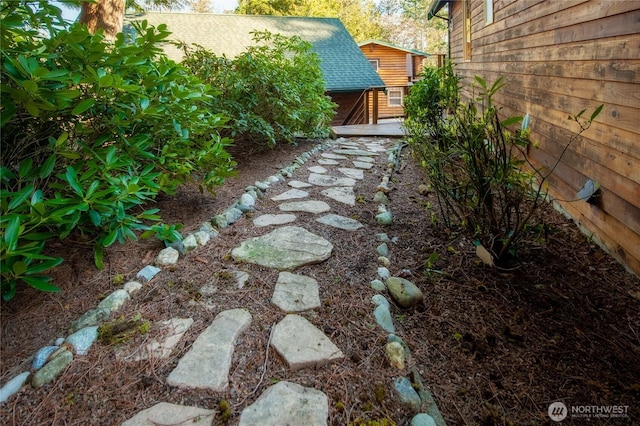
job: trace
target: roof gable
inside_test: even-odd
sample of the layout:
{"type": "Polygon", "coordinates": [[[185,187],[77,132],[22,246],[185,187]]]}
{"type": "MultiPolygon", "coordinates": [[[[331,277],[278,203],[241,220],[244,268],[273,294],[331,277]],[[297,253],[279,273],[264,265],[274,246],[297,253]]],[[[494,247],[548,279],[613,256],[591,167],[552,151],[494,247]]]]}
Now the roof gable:
{"type": "Polygon", "coordinates": [[[428,57],[432,55],[415,49],[410,49],[402,47],[385,42],[377,40],[367,40],[362,42],[358,43],[359,47],[363,47],[371,44],[375,44],[386,47],[392,49],[398,50],[406,53],[410,53],[417,56],[421,56],[428,57]]]}
{"type": "MultiPolygon", "coordinates": [[[[144,15],[128,18],[129,22],[146,20],[152,25],[166,24],[168,29],[172,34],[169,39],[190,44],[198,44],[218,54],[232,58],[245,51],[247,47],[254,44],[252,32],[259,31],[267,31],[284,35],[289,37],[295,35],[312,44],[313,50],[320,57],[320,64],[328,91],[352,91],[368,89],[374,87],[384,87],[384,83],[370,65],[367,59],[339,19],[335,18],[294,17],[222,14],[177,13],[148,12],[144,15]]],[[[165,49],[169,57],[177,61],[182,60],[182,51],[168,44],[165,49]]]]}

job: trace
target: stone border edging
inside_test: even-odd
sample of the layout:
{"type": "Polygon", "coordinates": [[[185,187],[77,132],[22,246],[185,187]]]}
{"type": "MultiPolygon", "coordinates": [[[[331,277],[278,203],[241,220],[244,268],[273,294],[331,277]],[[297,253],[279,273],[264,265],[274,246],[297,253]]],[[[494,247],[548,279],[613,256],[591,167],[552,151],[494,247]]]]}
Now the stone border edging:
{"type": "Polygon", "coordinates": [[[162,249],[158,254],[153,265],[144,266],[135,277],[140,281],[129,281],[120,289],[116,289],[98,304],[97,308],[89,310],[72,322],[68,330],[70,336],[57,338],[54,345],[45,346],[37,350],[32,357],[31,369],[15,376],[0,388],[0,404],[5,402],[28,382],[34,387],[40,387],[51,382],[78,356],[85,355],[98,337],[98,327],[106,322],[113,312],[117,312],[131,297],[137,291],[142,288],[142,283],[151,281],[162,270],[157,266],[168,266],[176,264],[180,257],[206,244],[220,234],[217,229],[222,229],[232,225],[244,214],[252,211],[256,201],[263,198],[270,185],[289,178],[314,155],[332,145],[334,141],[328,140],[294,158],[292,163],[262,181],[258,181],[247,187],[241,197],[221,213],[212,217],[211,221],[203,223],[198,231],[187,235],[180,243],[162,249]]]}
{"type": "MultiPolygon", "coordinates": [[[[405,362],[410,359],[411,353],[407,344],[399,337],[394,334],[395,328],[390,311],[390,304],[383,292],[393,293],[395,285],[400,286],[398,293],[408,293],[416,295],[415,299],[405,303],[392,293],[391,297],[404,307],[412,307],[416,303],[422,300],[422,294],[418,288],[409,281],[401,278],[392,277],[388,268],[390,265],[388,243],[395,242],[385,234],[378,234],[377,238],[381,243],[376,250],[378,269],[378,277],[370,283],[371,287],[379,293],[372,297],[372,303],[376,306],[373,313],[379,326],[384,330],[389,333],[385,347],[385,354],[390,364],[401,371],[405,369],[405,362]]],[[[394,381],[394,387],[399,400],[408,406],[414,411],[419,413],[412,418],[410,426],[447,426],[439,410],[431,393],[425,388],[417,368],[413,366],[410,370],[411,380],[405,376],[397,377],[394,381]]],[[[389,202],[388,194],[392,191],[389,185],[393,172],[397,169],[402,149],[408,145],[405,141],[397,143],[394,148],[387,151],[388,159],[387,168],[379,185],[373,200],[379,203],[376,219],[380,225],[390,225],[394,218],[388,206],[389,202]]]]}

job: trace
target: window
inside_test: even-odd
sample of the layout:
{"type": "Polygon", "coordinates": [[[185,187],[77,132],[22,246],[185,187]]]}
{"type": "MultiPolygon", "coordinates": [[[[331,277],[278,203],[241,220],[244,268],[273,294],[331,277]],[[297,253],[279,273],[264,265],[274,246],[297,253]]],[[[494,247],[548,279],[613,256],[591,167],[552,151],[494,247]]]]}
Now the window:
{"type": "Polygon", "coordinates": [[[379,59],[369,59],[369,62],[377,73],[378,69],[379,71],[379,59]]]}
{"type": "Polygon", "coordinates": [[[387,93],[388,107],[399,107],[403,106],[403,88],[388,88],[387,93]]]}
{"type": "Polygon", "coordinates": [[[485,0],[485,25],[487,25],[493,23],[493,1],[495,0],[485,0]]]}
{"type": "Polygon", "coordinates": [[[471,61],[471,13],[470,0],[463,0],[463,29],[464,61],[471,61]]]}

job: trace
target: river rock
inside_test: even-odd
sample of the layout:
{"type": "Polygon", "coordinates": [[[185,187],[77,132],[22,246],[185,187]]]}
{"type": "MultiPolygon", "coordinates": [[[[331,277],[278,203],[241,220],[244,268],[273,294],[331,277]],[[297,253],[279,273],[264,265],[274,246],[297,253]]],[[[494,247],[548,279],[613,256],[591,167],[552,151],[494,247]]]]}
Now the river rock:
{"type": "Polygon", "coordinates": [[[73,347],[74,351],[77,355],[86,355],[89,349],[98,337],[98,326],[92,326],[90,327],[86,327],[68,336],[65,340],[65,342],[73,347]]]}
{"type": "Polygon", "coordinates": [[[122,289],[118,289],[113,292],[101,301],[98,305],[98,309],[107,309],[111,312],[114,312],[118,310],[130,299],[130,295],[126,290],[122,289]]]}
{"type": "Polygon", "coordinates": [[[54,353],[55,351],[59,349],[59,346],[46,346],[39,349],[34,355],[32,363],[32,370],[39,370],[46,362],[50,355],[54,353]]]}
{"type": "Polygon", "coordinates": [[[391,212],[389,211],[385,211],[387,212],[383,212],[376,215],[376,220],[378,224],[383,225],[389,225],[391,224],[393,220],[393,216],[391,212]]]}
{"type": "Polygon", "coordinates": [[[187,253],[194,250],[198,248],[198,243],[196,237],[192,234],[190,234],[186,236],[182,242],[185,253],[187,253]]]}
{"type": "Polygon", "coordinates": [[[73,321],[69,329],[69,333],[73,333],[85,327],[90,326],[98,325],[102,323],[109,318],[111,312],[109,308],[100,307],[86,312],[80,317],[77,320],[73,321]]]}
{"type": "Polygon", "coordinates": [[[417,412],[420,410],[421,402],[420,396],[418,394],[413,388],[411,383],[406,377],[401,377],[394,380],[394,387],[396,391],[398,397],[401,402],[410,408],[413,412],[417,412]]]}
{"type": "Polygon", "coordinates": [[[137,273],[136,277],[144,281],[151,281],[160,271],[161,273],[161,269],[155,266],[151,265],[147,265],[137,273]]]}
{"type": "Polygon", "coordinates": [[[4,403],[10,397],[19,391],[31,374],[28,372],[24,372],[8,381],[5,385],[0,388],[0,404],[4,403]]]}
{"type": "Polygon", "coordinates": [[[124,290],[131,295],[132,295],[138,291],[142,288],[142,284],[140,282],[134,281],[130,281],[126,283],[125,283],[123,287],[123,291],[124,290]]]}
{"type": "Polygon", "coordinates": [[[156,258],[155,263],[158,267],[171,266],[176,264],[179,258],[179,251],[172,247],[167,247],[161,250],[156,258]]]}
{"type": "Polygon", "coordinates": [[[405,354],[403,346],[397,342],[389,342],[385,347],[385,353],[390,365],[402,371],[405,367],[405,354]]]}
{"type": "Polygon", "coordinates": [[[437,425],[434,419],[429,415],[425,413],[420,413],[413,417],[411,421],[410,426],[437,426],[437,425]]]}
{"type": "Polygon", "coordinates": [[[31,382],[33,387],[37,388],[49,383],[55,379],[73,360],[73,354],[68,350],[63,348],[47,363],[33,375],[31,382]]]}
{"type": "Polygon", "coordinates": [[[390,295],[402,308],[410,308],[415,306],[423,300],[423,295],[420,289],[410,281],[399,277],[391,277],[386,280],[386,285],[390,295]]]}

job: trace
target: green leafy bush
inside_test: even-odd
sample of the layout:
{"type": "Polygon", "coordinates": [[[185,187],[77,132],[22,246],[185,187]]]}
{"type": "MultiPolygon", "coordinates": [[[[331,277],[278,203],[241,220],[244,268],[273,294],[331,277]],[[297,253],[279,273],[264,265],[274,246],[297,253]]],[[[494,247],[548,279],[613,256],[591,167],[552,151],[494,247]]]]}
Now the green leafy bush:
{"type": "Polygon", "coordinates": [[[406,96],[404,108],[405,117],[404,126],[409,138],[417,139],[419,145],[423,139],[432,139],[439,142],[447,131],[446,114],[457,110],[460,101],[459,96],[460,88],[459,84],[460,78],[454,74],[453,67],[451,61],[446,61],[442,67],[438,68],[428,67],[423,69],[419,80],[410,88],[410,96],[406,96]]]}
{"type": "Polygon", "coordinates": [[[137,232],[148,230],[150,224],[160,221],[157,209],[144,208],[160,191],[172,193],[179,184],[197,177],[202,188],[212,188],[230,174],[234,165],[225,148],[232,141],[219,135],[229,118],[215,108],[214,101],[219,93],[190,73],[188,69],[166,58],[158,46],[169,34],[164,26],[154,28],[142,23],[137,28],[139,36],[129,41],[120,33],[113,44],[105,42],[101,34],[92,35],[82,26],[75,24],[67,28],[60,18],[60,11],[46,2],[32,3],[2,1],[0,16],[2,33],[1,108],[0,217],[0,253],[3,299],[13,298],[18,283],[22,282],[42,290],[55,291],[44,271],[60,263],[63,259],[43,255],[44,243],[51,238],[65,238],[75,231],[94,243],[96,265],[101,266],[103,248],[115,243],[137,238],[137,232]]]}
{"type": "MultiPolygon", "coordinates": [[[[546,171],[529,162],[526,153],[532,143],[529,137],[529,116],[500,118],[500,109],[493,104],[493,96],[505,85],[500,77],[491,87],[480,77],[475,78],[474,92],[478,88],[478,96],[463,104],[459,102],[459,91],[452,88],[458,83],[450,67],[439,71],[428,71],[426,79],[416,91],[412,90],[407,101],[409,141],[414,153],[421,161],[427,172],[428,180],[437,196],[447,226],[459,225],[467,228],[482,246],[487,249],[498,264],[512,256],[517,245],[522,242],[534,214],[546,196],[543,190],[545,182],[556,166],[546,171]],[[510,129],[519,124],[519,129],[510,129]]],[[[601,110],[601,105],[588,120],[581,119],[584,111],[571,118],[580,124],[580,135],[601,110]]],[[[576,135],[565,148],[575,140],[576,135]]]]}
{"type": "Polygon", "coordinates": [[[255,44],[232,60],[225,57],[220,57],[200,46],[186,47],[184,64],[196,75],[219,90],[216,107],[231,117],[229,133],[237,142],[247,141],[254,144],[272,146],[280,141],[292,142],[296,136],[317,137],[327,137],[336,106],[325,94],[324,82],[317,55],[311,50],[312,46],[298,37],[287,37],[265,31],[253,33],[255,44]]]}

